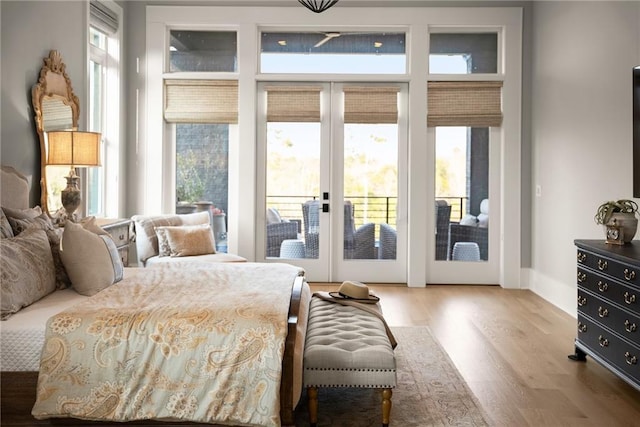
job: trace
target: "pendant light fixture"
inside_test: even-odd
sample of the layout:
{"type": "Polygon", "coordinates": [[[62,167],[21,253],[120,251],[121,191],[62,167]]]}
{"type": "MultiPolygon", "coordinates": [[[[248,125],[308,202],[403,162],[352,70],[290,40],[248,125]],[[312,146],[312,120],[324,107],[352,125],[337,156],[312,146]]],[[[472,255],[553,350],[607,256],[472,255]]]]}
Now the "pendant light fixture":
{"type": "Polygon", "coordinates": [[[320,13],[328,9],[334,5],[339,1],[337,0],[298,0],[299,2],[310,10],[316,13],[320,13]]]}

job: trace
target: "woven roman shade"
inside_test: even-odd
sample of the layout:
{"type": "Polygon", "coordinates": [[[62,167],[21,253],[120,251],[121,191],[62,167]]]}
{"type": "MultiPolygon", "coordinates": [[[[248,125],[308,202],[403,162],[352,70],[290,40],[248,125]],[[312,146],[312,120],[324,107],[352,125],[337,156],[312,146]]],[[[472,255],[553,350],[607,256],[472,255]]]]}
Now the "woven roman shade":
{"type": "Polygon", "coordinates": [[[363,86],[348,86],[344,88],[345,115],[344,119],[345,123],[367,123],[371,124],[386,123],[397,123],[398,113],[398,104],[397,95],[399,91],[399,87],[363,86]]]}
{"type": "Polygon", "coordinates": [[[320,122],[320,93],[322,89],[320,86],[266,86],[267,96],[267,122],[320,122]]]}
{"type": "Polygon", "coordinates": [[[110,34],[114,34],[118,31],[119,25],[119,19],[117,14],[103,4],[95,0],[90,0],[90,14],[91,24],[110,34]]]}
{"type": "Polygon", "coordinates": [[[165,84],[165,104],[164,115],[166,122],[179,123],[201,123],[238,124],[238,83],[234,80],[184,80],[166,79],[165,84]]]}
{"type": "Polygon", "coordinates": [[[428,127],[443,126],[490,127],[499,127],[502,123],[501,90],[503,83],[499,81],[457,81],[453,82],[428,82],[428,104],[427,123],[428,127]]]}

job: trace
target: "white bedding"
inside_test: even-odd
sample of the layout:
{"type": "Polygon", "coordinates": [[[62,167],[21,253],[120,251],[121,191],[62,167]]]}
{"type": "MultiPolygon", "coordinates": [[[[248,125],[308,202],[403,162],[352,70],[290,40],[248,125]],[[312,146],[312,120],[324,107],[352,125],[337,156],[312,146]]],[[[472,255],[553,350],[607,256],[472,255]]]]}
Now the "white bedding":
{"type": "Polygon", "coordinates": [[[16,313],[7,320],[0,322],[0,371],[39,371],[41,351],[44,340],[46,322],[48,318],[73,305],[88,298],[81,295],[70,288],[53,292],[40,300],[16,313]]]}

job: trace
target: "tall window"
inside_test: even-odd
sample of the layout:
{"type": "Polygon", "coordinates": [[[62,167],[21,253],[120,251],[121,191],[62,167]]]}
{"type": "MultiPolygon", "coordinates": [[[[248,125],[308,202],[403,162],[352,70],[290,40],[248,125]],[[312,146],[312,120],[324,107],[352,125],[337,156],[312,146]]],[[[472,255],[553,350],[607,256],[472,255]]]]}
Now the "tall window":
{"type": "Polygon", "coordinates": [[[88,114],[88,130],[102,133],[101,156],[101,167],[87,169],[87,183],[84,187],[86,204],[85,209],[87,215],[94,215],[115,217],[119,216],[119,195],[118,186],[120,142],[120,20],[122,10],[115,2],[108,0],[91,0],[90,5],[89,49],[89,96],[87,108],[88,114]]]}
{"type": "Polygon", "coordinates": [[[191,31],[170,29],[169,70],[176,78],[165,79],[165,121],[174,124],[175,158],[175,190],[176,212],[184,213],[196,210],[210,210],[211,218],[218,251],[225,252],[227,244],[228,174],[228,159],[229,147],[237,138],[238,85],[236,79],[220,80],[220,73],[234,73],[237,69],[237,37],[235,32],[225,31],[191,31]],[[185,78],[179,74],[185,72],[201,72],[202,79],[185,78]]]}
{"type": "Polygon", "coordinates": [[[430,77],[428,85],[428,126],[435,127],[436,166],[435,170],[436,260],[460,260],[471,261],[488,260],[489,158],[489,127],[499,127],[502,121],[501,81],[483,81],[466,79],[464,75],[475,74],[495,75],[498,71],[498,34],[494,32],[481,33],[430,33],[429,75],[448,74],[460,75],[455,80],[435,81],[430,77]]]}

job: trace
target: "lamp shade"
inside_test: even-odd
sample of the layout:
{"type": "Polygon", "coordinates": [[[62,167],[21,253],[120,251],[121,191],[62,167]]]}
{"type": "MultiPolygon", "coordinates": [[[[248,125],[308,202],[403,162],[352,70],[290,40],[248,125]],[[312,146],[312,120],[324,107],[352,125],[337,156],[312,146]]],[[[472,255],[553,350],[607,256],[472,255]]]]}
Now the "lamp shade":
{"type": "Polygon", "coordinates": [[[100,146],[101,134],[94,132],[66,131],[52,131],[47,133],[48,146],[47,165],[66,165],[76,167],[100,166],[100,146]]]}

